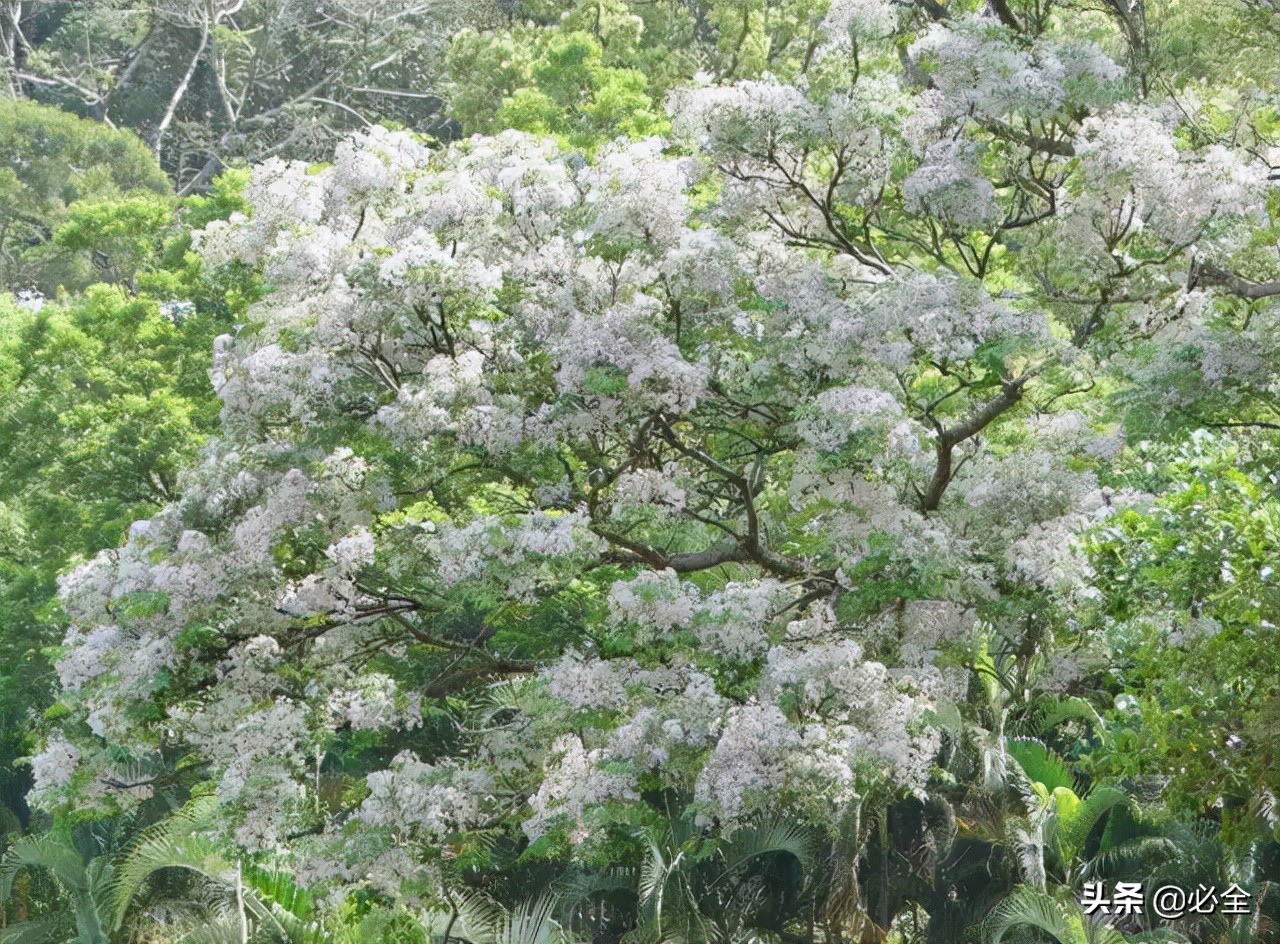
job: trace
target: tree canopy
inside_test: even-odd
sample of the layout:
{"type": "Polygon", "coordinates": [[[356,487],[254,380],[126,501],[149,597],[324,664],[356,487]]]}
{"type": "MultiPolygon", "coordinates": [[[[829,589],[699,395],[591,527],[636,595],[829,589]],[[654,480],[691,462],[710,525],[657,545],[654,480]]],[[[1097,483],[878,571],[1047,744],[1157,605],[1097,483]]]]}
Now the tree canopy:
{"type": "MultiPolygon", "coordinates": [[[[10,737],[31,770],[0,892],[38,921],[73,912],[77,940],[734,941],[1267,941],[1279,916],[1276,618],[1280,107],[1271,5],[819,0],[549,4],[202,3],[17,7],[7,34],[15,89],[58,97],[142,136],[67,117],[57,156],[26,164],[36,131],[17,138],[13,186],[40,239],[18,236],[49,276],[0,308],[0,530],[8,539],[0,668],[37,724],[10,737]],[[1250,909],[1087,913],[1082,895],[1092,882],[1239,889],[1250,909]],[[173,54],[177,71],[150,105],[136,63],[173,54]],[[121,45],[79,50],[72,29],[113,35],[121,45]]],[[[47,107],[16,103],[13,126],[35,128],[47,107]]]]}

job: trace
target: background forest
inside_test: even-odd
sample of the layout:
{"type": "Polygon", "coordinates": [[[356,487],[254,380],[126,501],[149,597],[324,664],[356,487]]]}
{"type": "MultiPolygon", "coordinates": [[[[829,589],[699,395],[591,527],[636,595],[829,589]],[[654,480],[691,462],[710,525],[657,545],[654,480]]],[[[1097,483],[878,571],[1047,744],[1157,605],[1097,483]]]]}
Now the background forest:
{"type": "Polygon", "coordinates": [[[1280,942],[1280,4],[1269,0],[3,0],[0,25],[0,943],[476,944],[738,944],[1280,942]],[[1153,893],[1168,884],[1215,895],[1162,916],[1153,893]],[[1121,882],[1142,886],[1138,909],[1084,905],[1121,882]]]}

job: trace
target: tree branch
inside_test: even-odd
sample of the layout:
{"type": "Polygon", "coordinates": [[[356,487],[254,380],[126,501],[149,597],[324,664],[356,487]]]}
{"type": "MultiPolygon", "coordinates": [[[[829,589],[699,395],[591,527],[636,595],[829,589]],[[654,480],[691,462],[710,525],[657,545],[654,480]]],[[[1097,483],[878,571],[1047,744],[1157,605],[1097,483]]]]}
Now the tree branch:
{"type": "Polygon", "coordinates": [[[752,561],[740,541],[729,541],[701,551],[669,554],[596,526],[592,526],[594,533],[622,550],[607,552],[601,557],[602,563],[635,564],[644,564],[656,569],[670,569],[678,573],[689,573],[702,571],[729,563],[743,563],[752,561]]]}
{"type": "Polygon", "coordinates": [[[1070,141],[1043,137],[1017,129],[1005,122],[994,119],[980,119],[979,124],[988,131],[1029,148],[1034,151],[1064,157],[1074,157],[1076,153],[1074,146],[1070,141]]]}
{"type": "Polygon", "coordinates": [[[1245,299],[1252,300],[1280,296],[1280,281],[1260,283],[1245,279],[1210,262],[1201,260],[1193,264],[1190,282],[1192,287],[1202,285],[1222,287],[1232,294],[1245,299]]]}
{"type": "Polygon", "coordinates": [[[716,473],[740,494],[747,523],[747,534],[740,539],[741,547],[749,559],[776,575],[792,577],[805,575],[806,570],[800,563],[773,552],[763,545],[759,517],[755,502],[756,490],[747,476],[738,473],[704,451],[681,442],[670,425],[664,420],[660,420],[659,435],[669,444],[683,455],[716,473]]]}
{"type": "Polygon", "coordinates": [[[936,458],[935,469],[927,489],[921,497],[921,507],[925,512],[937,510],[943,496],[953,477],[953,453],[955,446],[977,435],[999,416],[1011,409],[1020,401],[1026,384],[1033,374],[1027,373],[1016,379],[1002,381],[1002,393],[980,407],[967,418],[955,426],[939,429],[935,446],[936,458]]]}
{"type": "Polygon", "coordinates": [[[207,45],[210,35],[210,26],[207,19],[203,26],[199,43],[183,77],[173,94],[166,110],[157,128],[153,149],[158,158],[161,154],[163,139],[175,116],[176,112],[190,85],[191,80],[207,45]]]}

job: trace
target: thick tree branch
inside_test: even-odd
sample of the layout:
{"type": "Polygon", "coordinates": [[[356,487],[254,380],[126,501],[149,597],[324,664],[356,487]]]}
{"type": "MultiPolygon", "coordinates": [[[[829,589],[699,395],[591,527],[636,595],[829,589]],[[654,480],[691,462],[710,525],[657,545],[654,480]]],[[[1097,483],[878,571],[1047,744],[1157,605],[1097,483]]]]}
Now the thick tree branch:
{"type": "Polygon", "coordinates": [[[1006,0],[988,0],[988,5],[1003,24],[1016,32],[1022,32],[1022,26],[1013,13],[1006,0]]]}
{"type": "Polygon", "coordinates": [[[981,126],[992,133],[1027,147],[1034,151],[1062,157],[1073,157],[1077,154],[1071,141],[1065,139],[1047,138],[1020,130],[1005,122],[990,118],[978,120],[981,126]]]}
{"type": "Polygon", "coordinates": [[[670,569],[678,573],[691,573],[710,569],[728,563],[743,563],[752,561],[740,541],[729,541],[701,551],[669,554],[597,526],[591,529],[607,542],[621,549],[605,553],[602,557],[603,563],[644,564],[656,569],[670,569]]]}
{"type": "Polygon", "coordinates": [[[1250,281],[1207,261],[1199,261],[1192,266],[1191,286],[1201,285],[1221,287],[1232,294],[1245,299],[1252,300],[1280,296],[1280,281],[1260,283],[1250,281]]]}
{"type": "Polygon", "coordinates": [[[921,508],[926,512],[937,510],[954,473],[953,456],[955,446],[977,435],[998,417],[1014,407],[1021,399],[1027,382],[1031,379],[1032,374],[1028,373],[1016,379],[1003,381],[1001,393],[980,407],[961,422],[953,426],[938,429],[935,447],[936,461],[934,473],[926,490],[921,497],[921,508]]]}
{"type": "Polygon", "coordinates": [[[800,563],[775,553],[764,545],[758,511],[755,501],[757,490],[747,476],[738,473],[702,450],[682,442],[668,423],[663,419],[658,434],[670,445],[683,455],[714,472],[740,494],[748,532],[740,538],[741,548],[748,558],[770,572],[780,576],[794,577],[803,575],[807,570],[800,563]]]}
{"type": "Polygon", "coordinates": [[[950,15],[947,7],[936,0],[915,0],[916,6],[923,10],[930,19],[936,22],[941,22],[947,20],[950,15]]]}

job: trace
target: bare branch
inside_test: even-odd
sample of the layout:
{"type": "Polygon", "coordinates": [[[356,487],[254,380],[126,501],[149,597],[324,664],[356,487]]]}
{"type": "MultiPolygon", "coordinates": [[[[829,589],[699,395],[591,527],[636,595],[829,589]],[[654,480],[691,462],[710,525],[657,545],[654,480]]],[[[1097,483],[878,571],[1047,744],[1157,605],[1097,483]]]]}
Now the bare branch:
{"type": "Polygon", "coordinates": [[[153,149],[157,157],[161,154],[164,136],[173,120],[177,110],[189,87],[192,78],[207,45],[210,35],[210,25],[206,19],[202,28],[201,35],[196,51],[192,57],[185,73],[174,92],[166,110],[157,128],[153,149]]]}

